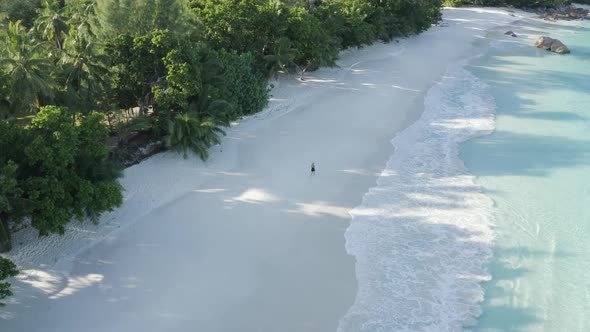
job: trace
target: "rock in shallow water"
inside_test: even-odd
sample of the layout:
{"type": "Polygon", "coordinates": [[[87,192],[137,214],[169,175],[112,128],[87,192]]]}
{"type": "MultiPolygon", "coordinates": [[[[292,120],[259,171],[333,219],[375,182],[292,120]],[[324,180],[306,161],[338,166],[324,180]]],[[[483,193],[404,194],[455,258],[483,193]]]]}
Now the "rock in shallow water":
{"type": "Polygon", "coordinates": [[[536,48],[542,48],[559,54],[563,54],[570,53],[570,49],[559,40],[544,36],[540,36],[535,43],[536,48]]]}
{"type": "Polygon", "coordinates": [[[508,31],[503,34],[508,35],[513,37],[517,37],[517,35],[512,31],[508,31]]]}

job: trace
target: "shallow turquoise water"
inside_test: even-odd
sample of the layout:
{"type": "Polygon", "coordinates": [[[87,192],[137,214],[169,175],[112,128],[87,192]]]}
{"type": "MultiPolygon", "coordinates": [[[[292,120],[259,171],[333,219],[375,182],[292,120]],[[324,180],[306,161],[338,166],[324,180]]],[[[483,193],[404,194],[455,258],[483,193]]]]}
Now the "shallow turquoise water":
{"type": "Polygon", "coordinates": [[[518,43],[501,43],[466,68],[476,76],[488,84],[496,102],[496,129],[493,134],[471,140],[461,146],[461,158],[487,194],[494,200],[494,220],[496,235],[490,269],[493,280],[484,284],[485,298],[477,324],[472,329],[478,331],[590,331],[590,23],[574,22],[570,27],[558,27],[540,23],[534,30],[523,25],[514,27],[516,32],[539,35],[543,32],[560,39],[574,51],[569,55],[558,55],[518,43]]]}

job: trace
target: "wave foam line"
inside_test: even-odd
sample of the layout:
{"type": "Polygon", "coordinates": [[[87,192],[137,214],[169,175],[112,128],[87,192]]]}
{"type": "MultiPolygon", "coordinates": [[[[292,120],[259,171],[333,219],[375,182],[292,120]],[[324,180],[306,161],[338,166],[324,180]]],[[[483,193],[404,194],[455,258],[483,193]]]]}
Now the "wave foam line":
{"type": "Polygon", "coordinates": [[[354,304],[340,321],[338,332],[361,331],[365,332],[416,331],[460,331],[480,314],[480,303],[483,299],[482,281],[490,279],[485,265],[490,257],[493,237],[492,222],[492,200],[483,194],[466,169],[458,154],[460,143],[477,136],[489,133],[493,130],[495,104],[486,84],[480,81],[462,66],[450,65],[444,78],[427,92],[424,114],[418,121],[398,134],[391,142],[396,149],[377,181],[377,185],[364,195],[361,205],[351,211],[352,221],[345,234],[347,252],[356,257],[356,272],[359,288],[354,304]]]}

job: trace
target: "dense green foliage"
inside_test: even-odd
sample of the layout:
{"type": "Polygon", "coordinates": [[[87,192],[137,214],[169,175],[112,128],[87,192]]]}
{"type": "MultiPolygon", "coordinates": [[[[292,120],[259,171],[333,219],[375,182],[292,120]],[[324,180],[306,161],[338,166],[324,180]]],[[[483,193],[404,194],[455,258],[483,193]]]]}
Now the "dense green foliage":
{"type": "MultiPolygon", "coordinates": [[[[9,213],[13,210],[13,206],[22,192],[18,185],[15,175],[17,170],[16,164],[11,161],[6,161],[0,154],[0,250],[9,250],[11,245],[8,224],[6,219],[9,213]]],[[[0,300],[12,295],[10,289],[10,283],[4,281],[6,278],[16,276],[18,272],[14,263],[7,259],[0,256],[0,300]]],[[[0,301],[0,307],[5,305],[0,301]]]]}
{"type": "Polygon", "coordinates": [[[104,123],[103,114],[93,113],[86,116],[75,115],[63,108],[52,106],[44,106],[27,127],[23,128],[6,121],[2,123],[0,130],[0,148],[3,152],[3,159],[19,165],[16,177],[20,194],[17,198],[31,202],[25,213],[24,209],[3,211],[3,214],[13,218],[30,217],[33,226],[43,235],[50,233],[63,233],[65,224],[74,216],[80,219],[87,217],[94,219],[102,212],[109,210],[122,202],[121,187],[115,180],[119,174],[118,170],[108,159],[108,150],[103,141],[108,134],[108,130],[104,123]]]}
{"type": "Polygon", "coordinates": [[[261,110],[267,105],[267,96],[266,77],[258,72],[254,71],[255,58],[252,53],[246,53],[238,54],[234,51],[221,50],[216,52],[211,52],[210,57],[217,58],[221,67],[221,72],[217,73],[223,79],[224,85],[224,98],[234,106],[234,115],[239,116],[252,114],[261,110]]]}
{"type": "Polygon", "coordinates": [[[313,69],[323,65],[333,65],[339,50],[343,48],[364,46],[378,40],[388,41],[395,37],[404,36],[423,31],[440,18],[440,0],[430,0],[409,1],[403,0],[336,0],[291,2],[291,4],[278,1],[256,0],[192,0],[189,5],[204,27],[204,37],[211,46],[218,49],[227,49],[242,53],[249,52],[256,56],[258,67],[271,73],[296,67],[309,69],[313,69]]]}
{"type": "Polygon", "coordinates": [[[183,35],[189,35],[195,32],[189,24],[190,17],[185,14],[185,2],[177,0],[101,0],[95,2],[96,20],[93,22],[99,35],[106,40],[110,38],[114,38],[121,35],[127,35],[135,37],[148,34],[155,30],[163,30],[167,29],[183,35]]]}
{"type": "MultiPolygon", "coordinates": [[[[0,250],[5,251],[11,249],[10,232],[7,218],[14,210],[13,206],[18,199],[22,194],[22,190],[18,185],[16,178],[17,167],[15,163],[9,160],[7,161],[4,156],[0,156],[0,250]]],[[[0,129],[4,129],[1,126],[0,129]]]]}
{"type": "MultiPolygon", "coordinates": [[[[12,293],[9,288],[10,288],[10,283],[2,281],[9,277],[15,277],[18,273],[15,264],[11,261],[5,258],[0,256],[0,300],[12,295],[12,293]]],[[[0,302],[0,307],[4,306],[4,303],[0,302]]]]}
{"type": "Polygon", "coordinates": [[[33,22],[36,16],[37,16],[36,11],[40,6],[40,0],[2,0],[0,3],[0,19],[3,15],[9,21],[15,22],[16,21],[20,21],[29,28],[33,27],[33,22]]]}

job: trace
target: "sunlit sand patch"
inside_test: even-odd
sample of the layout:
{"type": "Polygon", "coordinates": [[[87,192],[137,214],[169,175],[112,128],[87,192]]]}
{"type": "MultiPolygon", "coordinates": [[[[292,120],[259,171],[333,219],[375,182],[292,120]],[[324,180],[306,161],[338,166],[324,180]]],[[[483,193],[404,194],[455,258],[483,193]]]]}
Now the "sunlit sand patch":
{"type": "Polygon", "coordinates": [[[263,189],[257,188],[252,188],[245,191],[238,196],[230,199],[225,200],[225,202],[236,202],[255,203],[274,202],[278,201],[278,198],[272,194],[268,192],[263,189]]]}
{"type": "Polygon", "coordinates": [[[29,285],[36,289],[37,289],[46,294],[54,293],[58,289],[59,285],[62,281],[61,277],[42,270],[28,269],[30,270],[22,270],[20,274],[16,278],[21,282],[29,285]]]}
{"type": "Polygon", "coordinates": [[[373,176],[385,176],[396,175],[391,172],[387,170],[382,171],[376,169],[372,170],[366,169],[343,169],[337,171],[350,174],[360,175],[373,176]]]}
{"type": "Polygon", "coordinates": [[[352,212],[353,215],[356,216],[377,217],[382,217],[386,216],[387,212],[383,209],[375,208],[368,208],[356,207],[352,212]]]}
{"type": "Polygon", "coordinates": [[[219,188],[209,188],[207,189],[197,189],[193,190],[193,192],[202,193],[218,193],[227,191],[227,189],[219,188]]]}
{"type": "Polygon", "coordinates": [[[336,83],[339,81],[332,79],[322,79],[311,77],[306,77],[305,81],[311,83],[336,83]]]}
{"type": "Polygon", "coordinates": [[[4,320],[10,319],[15,317],[16,316],[12,313],[4,311],[0,311],[0,319],[6,319],[4,320]]]}
{"type": "Polygon", "coordinates": [[[98,274],[89,274],[84,276],[69,277],[67,287],[62,290],[56,294],[49,297],[51,299],[58,299],[67,296],[71,295],[84,288],[87,288],[103,280],[105,276],[98,274]]]}
{"type": "Polygon", "coordinates": [[[358,175],[374,175],[369,170],[363,169],[344,169],[342,170],[338,170],[341,172],[358,175]]]}
{"type": "Polygon", "coordinates": [[[384,169],[380,174],[376,174],[379,175],[381,177],[386,177],[395,176],[399,175],[397,174],[399,173],[392,169],[384,169]]]}
{"type": "Polygon", "coordinates": [[[231,172],[221,171],[216,173],[217,174],[232,176],[246,176],[249,174],[238,172],[231,172]]]}
{"type": "Polygon", "coordinates": [[[100,259],[99,258],[96,262],[103,265],[111,265],[115,263],[112,261],[100,259]]]}
{"type": "Polygon", "coordinates": [[[416,92],[421,92],[420,90],[408,88],[397,85],[391,85],[391,87],[402,90],[416,92]]]}
{"type": "Polygon", "coordinates": [[[298,203],[296,204],[298,208],[294,210],[292,209],[287,211],[294,213],[301,213],[309,216],[316,217],[320,217],[323,215],[329,215],[341,218],[349,219],[350,217],[349,213],[350,209],[349,208],[332,205],[330,205],[324,202],[316,202],[314,203],[298,203]]]}
{"type": "Polygon", "coordinates": [[[378,73],[378,71],[365,69],[351,69],[352,73],[357,75],[360,74],[378,73]]]}

